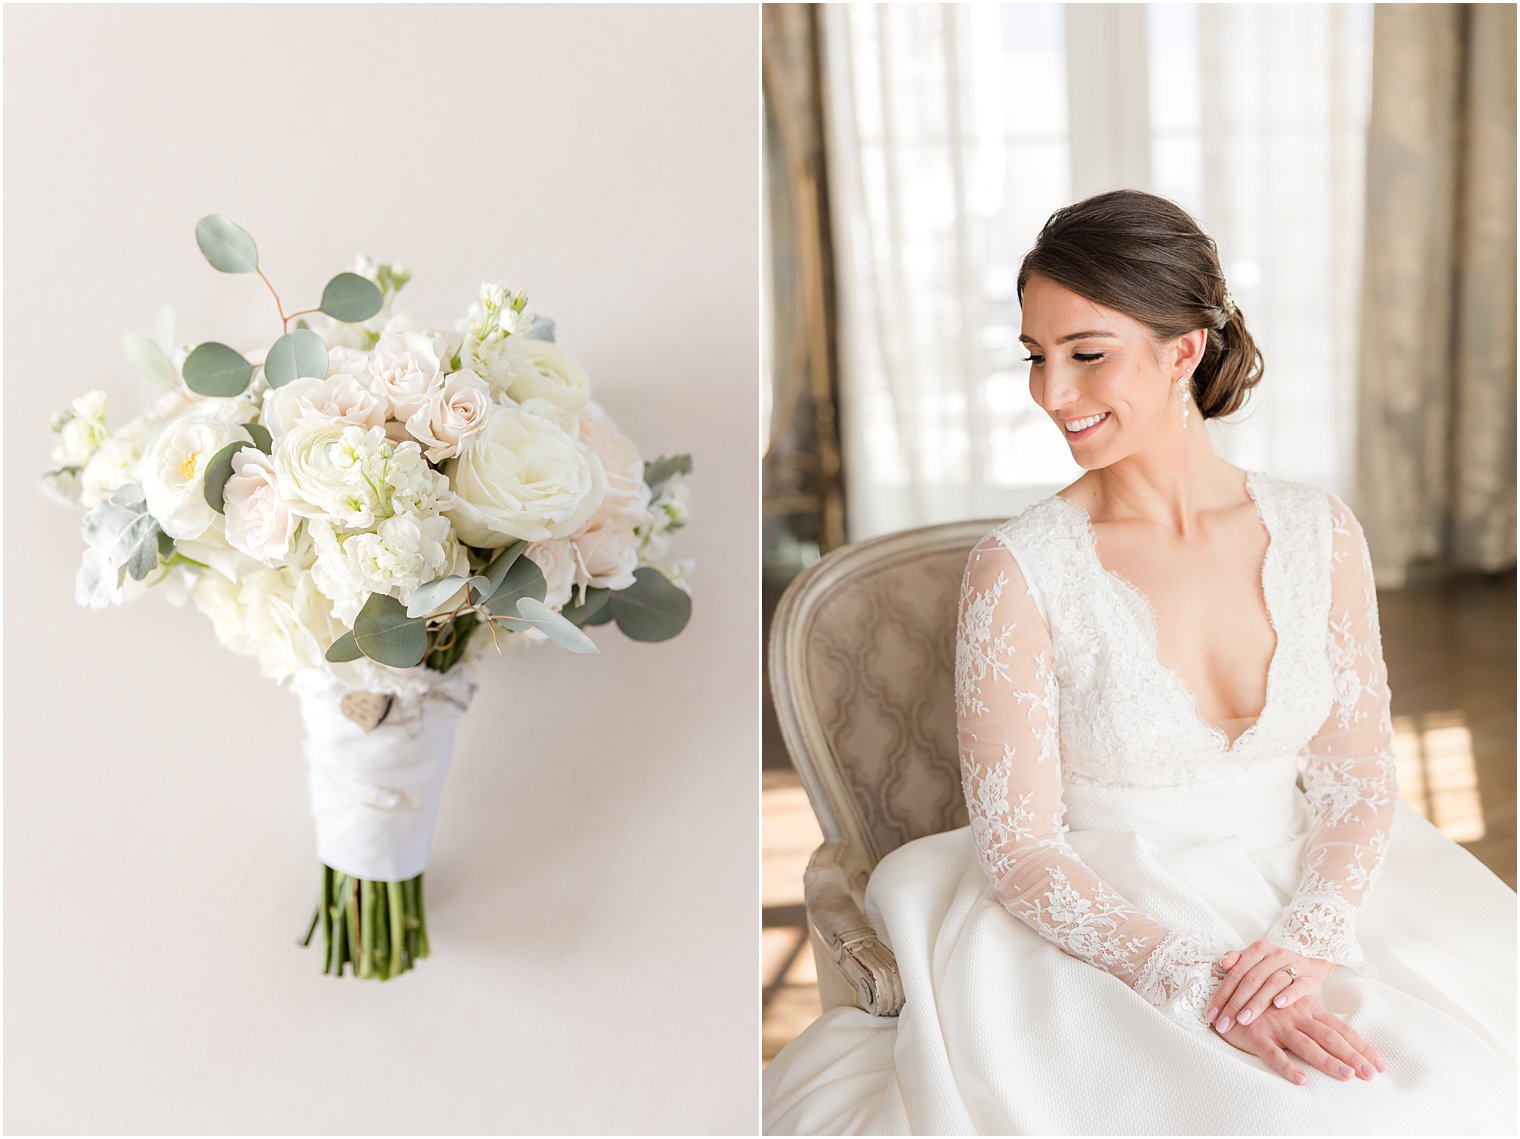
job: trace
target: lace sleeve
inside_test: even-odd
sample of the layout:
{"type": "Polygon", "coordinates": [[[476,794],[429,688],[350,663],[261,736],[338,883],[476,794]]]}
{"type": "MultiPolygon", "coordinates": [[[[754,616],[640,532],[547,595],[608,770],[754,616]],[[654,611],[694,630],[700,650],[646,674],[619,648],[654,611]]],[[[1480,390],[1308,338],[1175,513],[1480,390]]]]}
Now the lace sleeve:
{"type": "Polygon", "coordinates": [[[1381,869],[1397,797],[1390,711],[1390,691],[1381,646],[1376,597],[1370,558],[1362,529],[1347,506],[1335,495],[1329,495],[1332,526],[1332,581],[1327,650],[1334,680],[1333,702],[1329,715],[1308,747],[1302,783],[1315,820],[1305,843],[1303,877],[1294,895],[1265,938],[1304,955],[1350,965],[1364,962],[1355,933],[1356,913],[1381,869]]]}
{"type": "Polygon", "coordinates": [[[961,588],[955,682],[960,763],[973,840],[997,898],[1016,917],[1059,948],[1118,977],[1161,1011],[1189,1027],[1208,1030],[1203,1015],[1222,975],[1217,959],[1231,948],[1209,933],[1168,928],[1131,905],[1090,869],[1067,842],[1059,754],[1059,705],[1049,630],[1015,557],[993,534],[972,550],[961,588]]]}

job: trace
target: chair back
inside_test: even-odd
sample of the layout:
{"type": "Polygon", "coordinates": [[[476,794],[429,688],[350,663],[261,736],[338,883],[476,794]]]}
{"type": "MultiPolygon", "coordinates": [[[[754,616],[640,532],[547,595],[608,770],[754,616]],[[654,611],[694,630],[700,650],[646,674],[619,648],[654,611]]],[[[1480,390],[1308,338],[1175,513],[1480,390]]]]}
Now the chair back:
{"type": "Polygon", "coordinates": [[[773,619],[768,660],[772,696],[786,743],[827,841],[844,845],[851,870],[870,870],[888,852],[913,839],[965,825],[967,813],[960,779],[954,703],[953,669],[960,586],[971,548],[1002,519],[953,522],[896,533],[839,548],[799,575],[784,593],[773,619]]]}

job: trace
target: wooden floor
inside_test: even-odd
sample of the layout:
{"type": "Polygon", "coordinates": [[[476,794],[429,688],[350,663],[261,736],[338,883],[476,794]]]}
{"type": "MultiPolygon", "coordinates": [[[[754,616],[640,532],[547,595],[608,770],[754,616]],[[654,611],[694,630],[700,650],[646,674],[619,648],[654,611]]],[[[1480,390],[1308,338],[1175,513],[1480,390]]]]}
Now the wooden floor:
{"type": "MultiPolygon", "coordinates": [[[[1516,577],[1510,575],[1471,575],[1379,594],[1384,653],[1390,671],[1400,796],[1483,861],[1513,889],[1516,884],[1516,577]]],[[[814,964],[805,934],[801,873],[821,836],[804,792],[789,763],[767,698],[763,730],[762,881],[763,1057],[764,1063],[820,1013],[814,964]]],[[[779,589],[768,585],[765,610],[767,623],[779,589]]]]}

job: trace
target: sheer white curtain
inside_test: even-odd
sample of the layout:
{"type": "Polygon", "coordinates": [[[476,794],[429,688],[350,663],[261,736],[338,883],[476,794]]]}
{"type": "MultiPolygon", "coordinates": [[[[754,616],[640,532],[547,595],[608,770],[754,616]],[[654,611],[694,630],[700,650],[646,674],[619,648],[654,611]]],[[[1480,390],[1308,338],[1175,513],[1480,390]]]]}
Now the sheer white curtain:
{"type": "Polygon", "coordinates": [[[1266,358],[1265,381],[1231,422],[1210,421],[1219,448],[1231,461],[1355,496],[1350,482],[1365,135],[1370,93],[1371,5],[837,5],[827,8],[829,153],[841,304],[841,407],[851,539],[952,518],[1009,515],[1081,474],[1056,428],[1029,398],[1015,286],[1018,264],[1051,211],[1072,201],[1122,185],[1166,195],[1190,211],[1219,244],[1226,278],[1266,358]]]}

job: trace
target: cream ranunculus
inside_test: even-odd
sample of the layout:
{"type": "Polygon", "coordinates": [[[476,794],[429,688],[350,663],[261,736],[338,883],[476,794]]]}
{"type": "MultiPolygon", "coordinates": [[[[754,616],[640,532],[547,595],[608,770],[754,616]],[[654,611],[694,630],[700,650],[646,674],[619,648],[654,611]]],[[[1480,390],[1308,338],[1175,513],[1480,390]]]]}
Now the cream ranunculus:
{"type": "Polygon", "coordinates": [[[384,426],[389,412],[389,398],[373,377],[367,374],[340,373],[325,379],[301,378],[278,388],[271,388],[265,397],[263,421],[275,438],[282,436],[298,422],[305,420],[335,421],[367,428],[384,426]]]}
{"type": "Polygon", "coordinates": [[[519,407],[497,406],[485,430],[462,457],[450,462],[446,470],[456,497],[456,506],[448,512],[464,542],[479,548],[499,548],[519,539],[535,542],[568,536],[580,528],[601,504],[608,483],[600,461],[592,450],[549,420],[519,407]]]}
{"type": "Polygon", "coordinates": [[[535,563],[543,573],[547,588],[544,604],[553,609],[559,609],[570,601],[577,574],[577,562],[574,556],[571,543],[567,540],[556,540],[549,542],[538,542],[527,545],[522,551],[522,555],[535,563]]]}
{"type": "Polygon", "coordinates": [[[448,376],[441,387],[430,394],[421,408],[405,422],[407,430],[424,448],[427,458],[434,463],[460,455],[485,428],[493,406],[488,385],[473,371],[465,369],[448,376]]]}
{"type": "Polygon", "coordinates": [[[346,423],[317,420],[304,420],[295,424],[278,442],[274,449],[273,464],[277,480],[291,502],[291,510],[302,517],[331,518],[345,525],[367,526],[373,523],[378,496],[354,470],[351,448],[344,446],[345,430],[359,430],[346,423]]]}
{"type": "Polygon", "coordinates": [[[194,538],[210,527],[216,516],[204,495],[204,476],[206,465],[226,445],[235,441],[251,442],[251,437],[241,424],[251,417],[251,407],[246,400],[207,399],[191,405],[185,412],[165,424],[149,446],[139,466],[149,511],[167,534],[172,538],[194,538]]]}
{"type": "Polygon", "coordinates": [[[235,453],[232,460],[233,473],[224,486],[226,538],[232,546],[269,566],[281,562],[289,555],[300,518],[290,508],[290,502],[282,496],[272,458],[251,447],[235,453]]]}
{"type": "Polygon", "coordinates": [[[589,399],[590,382],[586,371],[554,342],[515,334],[503,341],[489,359],[493,391],[520,403],[532,399],[543,399],[565,410],[573,412],[581,409],[589,399]]]}

